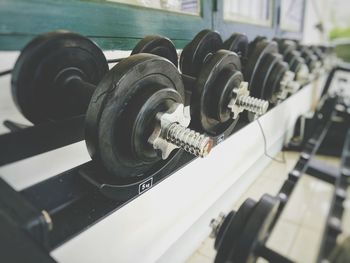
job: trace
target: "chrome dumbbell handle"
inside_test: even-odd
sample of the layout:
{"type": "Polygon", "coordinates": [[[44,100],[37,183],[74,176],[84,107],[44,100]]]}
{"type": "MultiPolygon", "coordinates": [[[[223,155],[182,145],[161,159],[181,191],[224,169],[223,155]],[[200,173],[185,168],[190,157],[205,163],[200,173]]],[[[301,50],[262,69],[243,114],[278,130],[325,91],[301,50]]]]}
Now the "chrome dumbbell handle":
{"type": "Polygon", "coordinates": [[[243,97],[239,97],[238,100],[237,104],[245,110],[254,113],[258,115],[263,115],[267,110],[269,105],[268,101],[262,100],[263,99],[259,99],[249,96],[241,96],[243,97]]]}
{"type": "Polygon", "coordinates": [[[166,159],[174,149],[180,148],[198,157],[204,157],[209,154],[213,146],[213,140],[209,137],[199,133],[191,129],[187,128],[190,122],[190,116],[188,107],[185,108],[183,104],[175,103],[169,111],[162,113],[158,113],[156,117],[157,119],[157,124],[151,136],[149,137],[148,142],[152,144],[153,148],[161,151],[162,159],[166,159]]]}
{"type": "Polygon", "coordinates": [[[208,155],[213,145],[213,141],[208,137],[195,131],[188,128],[182,126],[176,123],[173,123],[166,128],[166,140],[171,143],[172,143],[190,153],[196,156],[204,157],[208,155]]]}
{"type": "Polygon", "coordinates": [[[253,113],[257,115],[263,115],[267,110],[269,105],[268,101],[249,96],[248,83],[246,82],[241,82],[240,86],[237,88],[233,90],[233,97],[230,101],[228,105],[228,106],[231,110],[233,114],[233,118],[236,119],[241,112],[245,110],[246,110],[253,113]]]}

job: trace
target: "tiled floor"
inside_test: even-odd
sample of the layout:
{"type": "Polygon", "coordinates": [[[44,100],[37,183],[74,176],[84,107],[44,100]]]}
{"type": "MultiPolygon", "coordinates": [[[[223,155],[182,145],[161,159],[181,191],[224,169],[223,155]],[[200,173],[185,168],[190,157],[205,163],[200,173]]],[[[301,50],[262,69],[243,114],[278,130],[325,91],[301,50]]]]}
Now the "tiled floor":
{"type": "Polygon", "coordinates": [[[315,179],[308,175],[304,175],[300,179],[290,199],[282,213],[280,218],[270,238],[267,243],[268,247],[272,248],[278,252],[287,256],[297,262],[315,262],[319,248],[331,200],[332,194],[333,186],[315,179]]]}
{"type": "MultiPolygon", "coordinates": [[[[333,186],[305,174],[300,180],[284,210],[269,239],[267,245],[271,248],[297,262],[315,262],[319,248],[327,214],[328,214],[333,188],[333,186]]],[[[248,190],[231,208],[236,209],[249,197],[258,200],[265,192],[274,195],[278,192],[288,173],[295,164],[299,154],[292,152],[284,152],[285,163],[273,161],[270,164],[251,186],[248,190]]],[[[216,252],[213,247],[214,240],[207,238],[195,252],[191,256],[187,261],[188,263],[205,262],[213,262],[216,252]]],[[[345,204],[349,208],[344,214],[344,228],[350,229],[350,201],[345,204]]],[[[318,159],[333,165],[339,165],[339,158],[322,157],[318,156],[318,159]]],[[[276,158],[280,160],[284,159],[281,152],[276,158]]],[[[263,259],[258,262],[265,262],[263,259]]]]}

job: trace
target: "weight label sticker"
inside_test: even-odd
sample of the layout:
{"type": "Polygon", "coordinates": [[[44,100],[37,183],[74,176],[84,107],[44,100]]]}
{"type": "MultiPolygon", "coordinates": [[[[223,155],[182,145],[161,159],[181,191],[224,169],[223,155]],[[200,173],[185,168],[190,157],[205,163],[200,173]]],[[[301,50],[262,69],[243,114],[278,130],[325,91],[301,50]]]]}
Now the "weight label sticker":
{"type": "Polygon", "coordinates": [[[217,142],[217,144],[222,143],[220,142],[224,141],[225,137],[223,133],[222,135],[218,137],[217,142]]]}
{"type": "Polygon", "coordinates": [[[153,183],[153,177],[151,177],[151,178],[147,180],[140,184],[139,185],[139,194],[143,193],[143,192],[152,187],[153,183]]]}

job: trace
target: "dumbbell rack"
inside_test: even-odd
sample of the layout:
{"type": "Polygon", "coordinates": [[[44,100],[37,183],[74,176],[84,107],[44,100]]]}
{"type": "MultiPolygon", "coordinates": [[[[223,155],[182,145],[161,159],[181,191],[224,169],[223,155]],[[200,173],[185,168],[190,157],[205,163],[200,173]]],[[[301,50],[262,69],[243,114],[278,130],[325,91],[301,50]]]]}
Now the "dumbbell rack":
{"type": "MultiPolygon", "coordinates": [[[[290,194],[298,179],[298,174],[306,173],[318,179],[328,183],[334,186],[333,194],[325,228],[322,237],[321,245],[317,259],[317,262],[322,262],[328,258],[336,243],[337,236],[342,232],[341,227],[341,222],[344,209],[342,202],[346,199],[346,192],[349,182],[350,172],[349,174],[350,164],[350,124],[349,126],[350,117],[349,112],[338,112],[334,106],[338,102],[342,103],[341,98],[334,98],[326,101],[323,107],[323,111],[320,111],[320,115],[315,117],[311,122],[317,123],[316,127],[309,138],[305,143],[299,159],[293,170],[289,174],[288,179],[281,189],[280,194],[290,194]],[[341,163],[339,168],[324,164],[324,163],[312,158],[316,152],[320,152],[324,154],[336,155],[341,156],[341,163]],[[327,133],[332,130],[331,124],[333,116],[340,116],[344,119],[341,127],[332,127],[337,130],[332,136],[336,140],[326,141],[325,138],[327,133]],[[338,146],[343,145],[342,151],[336,154],[334,148],[338,146]],[[326,145],[322,149],[322,144],[326,145]],[[291,182],[295,182],[293,186],[291,182]]],[[[329,74],[325,83],[325,87],[321,95],[324,96],[328,93],[329,89],[336,72],[342,71],[345,72],[350,72],[350,68],[346,66],[337,66],[332,69],[329,74]]]]}
{"type": "MultiPolygon", "coordinates": [[[[3,198],[11,207],[13,200],[18,200],[18,203],[21,207],[21,202],[25,203],[26,208],[20,209],[15,209],[21,213],[14,216],[13,221],[22,224],[17,227],[23,227],[34,235],[34,239],[36,239],[50,250],[108,215],[113,211],[120,208],[129,202],[140,193],[140,185],[138,184],[133,187],[134,192],[130,195],[129,189],[126,194],[129,194],[123,201],[111,199],[101,195],[99,191],[106,191],[106,196],[111,189],[110,185],[96,182],[91,184],[92,180],[84,180],[91,177],[91,172],[96,174],[100,171],[92,171],[91,167],[92,163],[90,162],[58,175],[19,192],[14,191],[4,182],[1,183],[1,189],[0,193],[7,194],[13,198],[3,198]],[[47,234],[50,224],[42,213],[36,208],[31,206],[30,203],[35,203],[35,206],[49,209],[58,205],[67,208],[56,214],[55,218],[51,218],[55,223],[55,227],[51,231],[48,238],[47,234]],[[27,224],[26,218],[27,214],[26,209],[33,215],[38,219],[35,224],[27,224]],[[69,226],[65,225],[64,222],[70,222],[69,226]],[[61,220],[62,224],[57,224],[61,220]]],[[[60,122],[55,122],[23,129],[19,127],[14,132],[0,136],[1,154],[0,165],[8,164],[22,159],[42,153],[79,141],[83,139],[83,126],[84,116],[74,118],[60,122]]],[[[176,167],[171,169],[173,173],[194,159],[186,154],[184,159],[179,161],[176,167]]],[[[165,170],[158,174],[160,177],[152,182],[151,186],[170,175],[169,170],[165,170]]],[[[150,188],[146,185],[146,190],[150,188]]]]}
{"type": "Polygon", "coordinates": [[[5,121],[10,128],[11,132],[0,136],[0,144],[2,153],[0,157],[0,166],[8,164],[33,156],[80,141],[84,139],[84,116],[78,116],[73,118],[57,122],[51,122],[39,125],[23,128],[18,126],[17,124],[10,121],[5,121]]]}
{"type": "Polygon", "coordinates": [[[345,143],[343,150],[342,157],[341,168],[338,172],[331,173],[325,169],[320,168],[313,173],[308,169],[309,174],[315,174],[319,173],[323,179],[334,185],[335,188],[331,204],[331,207],[327,219],[327,223],[326,227],[324,231],[319,255],[317,261],[321,262],[329,256],[336,243],[338,235],[342,232],[341,227],[341,222],[344,209],[342,204],[346,197],[346,189],[348,186],[350,174],[349,172],[350,168],[350,130],[348,130],[345,143]]]}
{"type": "MultiPolygon", "coordinates": [[[[325,182],[334,185],[334,189],[330,207],[326,222],[318,255],[317,262],[322,262],[328,258],[336,243],[337,236],[342,232],[341,227],[341,222],[344,208],[342,204],[346,197],[346,190],[349,184],[350,170],[350,128],[349,124],[350,116],[346,113],[344,122],[347,128],[343,150],[341,156],[341,164],[339,169],[325,164],[312,158],[318,150],[331,126],[332,119],[337,113],[335,106],[338,102],[338,98],[328,98],[325,102],[322,108],[314,117],[312,121],[316,127],[310,136],[303,145],[300,156],[296,164],[289,174],[277,195],[281,201],[278,212],[274,221],[270,228],[270,234],[287,204],[293,191],[297,185],[300,178],[303,174],[307,174],[325,182]]],[[[260,244],[264,248],[264,256],[272,260],[271,262],[292,262],[291,260],[283,256],[271,249],[266,248],[265,244],[260,244]]],[[[328,81],[327,86],[329,85],[330,81],[328,81]]],[[[268,238],[264,241],[267,242],[268,238]]]]}
{"type": "MultiPolygon", "coordinates": [[[[190,154],[185,153],[181,159],[176,161],[176,166],[167,166],[155,167],[150,172],[148,177],[144,181],[135,183],[123,182],[117,182],[101,167],[91,161],[67,171],[20,192],[26,199],[40,207],[44,207],[48,210],[52,210],[57,206],[66,206],[76,202],[77,204],[73,209],[73,214],[80,213],[88,218],[84,223],[82,221],[68,230],[63,230],[56,226],[51,236],[55,236],[53,240],[48,241],[47,237],[43,237],[47,246],[52,248],[58,245],[68,237],[80,231],[95,222],[98,219],[90,213],[106,215],[111,210],[117,209],[144,192],[163,179],[175,172],[187,163],[194,159],[190,154]],[[53,195],[48,201],[47,197],[52,188],[60,194],[53,195]],[[93,204],[88,200],[94,200],[93,204]]],[[[0,166],[8,164],[83,140],[84,138],[84,116],[79,116],[67,120],[38,125],[24,128],[16,127],[16,123],[12,123],[11,127],[15,127],[12,132],[0,136],[1,153],[0,156],[0,166]]],[[[63,209],[64,214],[59,214],[58,217],[68,218],[72,211],[63,209]]],[[[9,187],[3,180],[0,188],[5,189],[9,187]]],[[[56,217],[51,219],[56,221],[56,217]]],[[[0,191],[2,194],[6,191],[0,191]]],[[[28,229],[30,233],[32,229],[28,229]]],[[[61,226],[65,227],[63,223],[61,226]]]]}

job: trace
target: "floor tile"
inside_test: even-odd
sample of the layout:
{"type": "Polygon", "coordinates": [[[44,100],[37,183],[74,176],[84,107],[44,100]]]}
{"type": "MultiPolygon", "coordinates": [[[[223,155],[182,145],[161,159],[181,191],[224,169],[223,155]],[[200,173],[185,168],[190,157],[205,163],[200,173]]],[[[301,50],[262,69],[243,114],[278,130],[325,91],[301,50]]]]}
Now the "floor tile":
{"type": "Polygon", "coordinates": [[[197,252],[192,255],[191,256],[186,262],[187,263],[212,263],[213,261],[213,259],[203,255],[197,252]]]}
{"type": "Polygon", "coordinates": [[[262,258],[258,258],[256,262],[259,263],[268,263],[270,262],[262,258]]]}
{"type": "Polygon", "coordinates": [[[292,246],[298,232],[298,230],[299,226],[290,221],[281,219],[276,224],[267,243],[268,247],[283,255],[287,255],[289,251],[292,246]]]}
{"type": "Polygon", "coordinates": [[[252,198],[254,200],[259,200],[262,195],[266,193],[272,195],[276,195],[280,189],[282,185],[284,180],[280,180],[272,179],[264,177],[259,177],[249,188],[246,193],[243,194],[239,199],[233,206],[232,208],[234,209],[238,209],[243,202],[248,198],[252,198]]]}
{"type": "Polygon", "coordinates": [[[313,196],[312,196],[307,210],[302,221],[303,225],[314,229],[315,230],[323,230],[325,225],[326,219],[329,213],[331,203],[334,190],[334,187],[330,184],[314,179],[312,190],[313,196]]]}
{"type": "Polygon", "coordinates": [[[214,249],[214,245],[215,239],[211,238],[207,238],[207,239],[203,241],[201,245],[197,251],[199,253],[210,258],[215,258],[216,254],[216,250],[214,249]]]}
{"type": "Polygon", "coordinates": [[[322,232],[320,232],[312,230],[305,228],[303,228],[299,230],[295,240],[289,253],[288,252],[288,257],[296,261],[296,262],[305,263],[315,262],[318,254],[320,243],[322,232]]]}
{"type": "Polygon", "coordinates": [[[338,167],[339,167],[340,163],[340,158],[327,156],[318,155],[317,154],[316,159],[327,163],[327,164],[334,165],[338,167]]]}
{"type": "Polygon", "coordinates": [[[344,208],[342,220],[342,227],[343,231],[342,235],[345,236],[350,236],[350,187],[348,187],[347,194],[347,199],[343,204],[344,208]]]}

